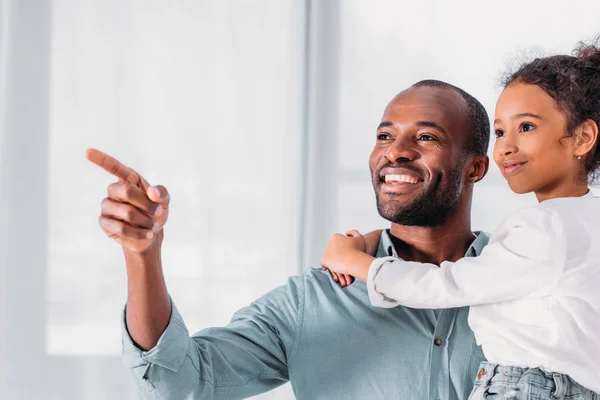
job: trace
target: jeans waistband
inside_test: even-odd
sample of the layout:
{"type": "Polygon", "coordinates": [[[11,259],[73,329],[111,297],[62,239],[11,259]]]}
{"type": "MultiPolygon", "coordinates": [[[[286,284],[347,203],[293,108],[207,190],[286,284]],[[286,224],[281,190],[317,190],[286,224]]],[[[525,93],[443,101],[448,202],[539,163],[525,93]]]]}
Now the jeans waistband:
{"type": "Polygon", "coordinates": [[[523,382],[534,384],[541,388],[545,388],[551,390],[557,398],[568,395],[575,394],[587,394],[591,399],[600,400],[600,394],[595,393],[580,385],[567,375],[558,373],[547,372],[538,368],[532,368],[509,366],[504,366],[483,361],[480,366],[475,383],[481,385],[486,386],[494,382],[509,384],[516,384],[523,382]]]}

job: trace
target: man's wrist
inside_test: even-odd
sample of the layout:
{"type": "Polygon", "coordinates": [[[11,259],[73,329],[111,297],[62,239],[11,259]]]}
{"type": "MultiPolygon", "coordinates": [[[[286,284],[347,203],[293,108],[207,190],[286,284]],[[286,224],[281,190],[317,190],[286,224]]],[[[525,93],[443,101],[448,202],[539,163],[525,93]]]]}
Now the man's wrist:
{"type": "MultiPolygon", "coordinates": [[[[146,249],[142,252],[135,252],[124,247],[123,246],[123,251],[127,267],[136,269],[160,266],[161,262],[161,251],[162,237],[157,237],[155,241],[146,249]]],[[[162,231],[157,234],[162,236],[162,231]]]]}

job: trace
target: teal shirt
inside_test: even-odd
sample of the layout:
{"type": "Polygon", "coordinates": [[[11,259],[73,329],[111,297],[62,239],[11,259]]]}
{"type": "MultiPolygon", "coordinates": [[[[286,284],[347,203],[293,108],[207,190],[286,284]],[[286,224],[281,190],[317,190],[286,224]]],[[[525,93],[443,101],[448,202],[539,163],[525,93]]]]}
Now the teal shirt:
{"type": "MultiPolygon", "coordinates": [[[[468,308],[440,310],[437,319],[433,310],[412,309],[401,306],[388,309],[370,306],[365,283],[358,281],[343,289],[331,279],[329,273],[316,269],[311,269],[299,276],[291,277],[287,285],[275,289],[236,313],[228,326],[204,329],[190,337],[182,318],[174,304],[170,322],[155,348],[145,352],[136,347],[128,333],[123,319],[123,347],[124,359],[144,399],[235,399],[249,397],[275,388],[290,380],[296,399],[410,399],[452,400],[467,399],[480,363],[484,358],[467,323],[468,308]]],[[[378,256],[397,255],[388,234],[385,230],[379,245],[378,256]]],[[[489,239],[484,233],[478,233],[466,256],[478,255],[489,239]]]]}

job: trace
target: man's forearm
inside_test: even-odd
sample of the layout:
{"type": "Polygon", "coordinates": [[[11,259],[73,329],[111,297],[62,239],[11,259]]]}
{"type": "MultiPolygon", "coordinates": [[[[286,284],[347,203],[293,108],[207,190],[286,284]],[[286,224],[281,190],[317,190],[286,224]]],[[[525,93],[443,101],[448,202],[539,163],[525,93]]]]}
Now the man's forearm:
{"type": "Polygon", "coordinates": [[[160,245],[152,247],[142,254],[124,251],[127,266],[128,286],[128,298],[126,314],[126,322],[129,333],[134,342],[141,348],[146,351],[155,347],[162,334],[168,326],[171,314],[171,304],[163,275],[160,249],[160,245]]]}
{"type": "Polygon", "coordinates": [[[161,247],[164,234],[163,228],[168,218],[170,197],[166,187],[159,185],[153,186],[138,173],[107,154],[95,149],[87,149],[86,154],[87,159],[120,180],[108,186],[108,196],[102,202],[99,223],[106,235],[121,244],[126,259],[128,282],[128,304],[126,312],[126,326],[131,338],[141,349],[148,350],[154,347],[169,324],[171,313],[171,305],[163,275],[161,261],[161,247]]]}

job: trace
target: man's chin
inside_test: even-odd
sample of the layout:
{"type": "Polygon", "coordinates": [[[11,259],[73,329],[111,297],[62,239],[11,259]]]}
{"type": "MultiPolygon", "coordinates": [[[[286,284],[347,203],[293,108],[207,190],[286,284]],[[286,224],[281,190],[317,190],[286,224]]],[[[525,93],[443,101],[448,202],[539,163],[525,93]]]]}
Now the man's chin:
{"type": "Polygon", "coordinates": [[[381,217],[395,224],[407,226],[437,226],[444,222],[448,211],[440,208],[423,198],[418,196],[398,195],[383,194],[378,196],[377,208],[381,217]]]}
{"type": "Polygon", "coordinates": [[[377,206],[380,216],[385,219],[391,222],[395,222],[396,220],[400,219],[408,213],[410,213],[413,203],[408,201],[402,196],[395,196],[395,200],[382,201],[380,200],[377,206]]]}

